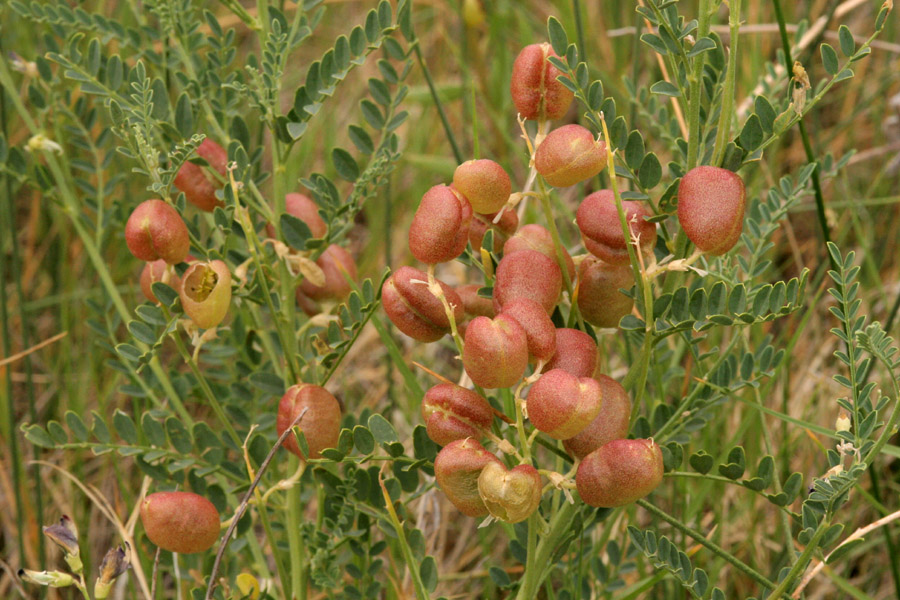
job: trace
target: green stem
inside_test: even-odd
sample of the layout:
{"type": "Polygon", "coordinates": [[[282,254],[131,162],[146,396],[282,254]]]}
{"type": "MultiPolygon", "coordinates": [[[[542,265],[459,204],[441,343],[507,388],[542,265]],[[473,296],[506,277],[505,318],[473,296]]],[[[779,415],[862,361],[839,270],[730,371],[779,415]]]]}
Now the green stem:
{"type": "MultiPolygon", "coordinates": [[[[575,504],[563,502],[550,521],[548,533],[540,540],[534,551],[533,569],[524,571],[522,584],[517,595],[517,600],[531,600],[536,597],[536,592],[552,568],[549,560],[557,546],[559,540],[569,528],[578,508],[575,504]]],[[[533,553],[529,550],[529,559],[533,553]]],[[[529,523],[529,533],[532,531],[529,523]]]]}
{"type": "MultiPolygon", "coordinates": [[[[700,146],[700,116],[702,100],[702,75],[707,53],[703,52],[693,58],[692,69],[689,78],[690,87],[689,108],[687,169],[689,170],[697,166],[700,146]]],[[[698,40],[709,35],[711,17],[710,0],[700,0],[697,36],[698,40]]]]}
{"type": "Polygon", "coordinates": [[[735,93],[737,62],[739,43],[741,0],[731,0],[729,8],[730,44],[729,57],[719,122],[718,121],[717,133],[713,156],[712,164],[717,166],[721,163],[730,136],[733,117],[732,113],[735,93]]]}
{"type": "Polygon", "coordinates": [[[768,597],[771,599],[778,599],[785,595],[796,578],[801,575],[812,556],[813,552],[818,548],[820,540],[829,528],[824,520],[819,525],[815,533],[788,573],[768,597]]]}
{"type": "Polygon", "coordinates": [[[424,60],[420,47],[419,41],[415,40],[411,45],[416,55],[417,60],[422,70],[431,95],[439,114],[447,139],[450,144],[455,158],[458,164],[462,163],[464,159],[456,141],[449,122],[431,76],[430,72],[424,60]]]}
{"type": "MultiPolygon", "coordinates": [[[[577,39],[577,44],[580,61],[587,63],[586,48],[584,34],[584,28],[582,20],[582,13],[580,0],[572,0],[572,8],[575,22],[577,39]]],[[[640,36],[635,36],[636,38],[640,36]]]]}
{"type": "Polygon", "coordinates": [[[305,600],[307,596],[306,587],[304,583],[307,567],[306,563],[305,548],[300,535],[301,515],[301,503],[300,488],[299,483],[289,489],[287,495],[288,512],[287,519],[287,524],[290,559],[291,598],[299,600],[305,600]]]}

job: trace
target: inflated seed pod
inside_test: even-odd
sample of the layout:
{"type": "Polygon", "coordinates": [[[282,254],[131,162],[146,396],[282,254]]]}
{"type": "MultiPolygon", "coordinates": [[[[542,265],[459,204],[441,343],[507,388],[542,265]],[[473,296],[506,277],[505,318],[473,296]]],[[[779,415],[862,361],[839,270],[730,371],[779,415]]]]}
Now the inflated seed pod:
{"type": "Polygon", "coordinates": [[[513,102],[519,115],[525,119],[542,120],[560,119],[566,114],[575,94],[556,79],[563,74],[549,62],[548,58],[556,55],[548,43],[529,45],[522,49],[513,64],[510,90],[513,102]]]}
{"type": "MultiPolygon", "coordinates": [[[[630,263],[627,246],[630,241],[625,239],[618,213],[613,192],[609,190],[600,190],[589,195],[582,202],[576,214],[576,222],[587,250],[592,254],[610,264],[623,265],[630,263]]],[[[643,204],[637,201],[622,201],[623,209],[632,236],[639,235],[641,252],[645,255],[649,255],[655,245],[657,236],[655,224],[645,220],[650,214],[643,204]]]]}
{"type": "Polygon", "coordinates": [[[223,186],[212,174],[204,170],[210,168],[225,177],[228,159],[226,150],[207,137],[196,149],[196,153],[208,163],[210,167],[203,167],[187,161],[180,167],[174,180],[175,187],[185,194],[186,199],[200,209],[206,211],[213,211],[215,207],[224,205],[215,197],[215,192],[223,186]]]}
{"type": "Polygon", "coordinates": [[[597,416],[601,410],[602,396],[602,388],[596,380],[590,377],[577,377],[561,369],[554,369],[545,373],[532,385],[527,397],[528,418],[534,426],[554,439],[563,440],[573,437],[586,428],[597,416]]]}
{"type": "MultiPolygon", "coordinates": [[[[285,205],[286,213],[291,215],[299,219],[305,223],[311,232],[313,238],[323,238],[327,233],[327,225],[318,212],[318,206],[312,199],[305,195],[300,193],[288,193],[285,197],[285,205]]],[[[274,225],[270,223],[266,225],[266,230],[269,237],[274,238],[276,235],[276,229],[274,225]]]]}
{"type": "Polygon", "coordinates": [[[592,178],[601,172],[607,164],[606,143],[596,139],[588,129],[576,124],[570,124],[555,129],[549,133],[536,149],[534,167],[550,185],[556,187],[568,187],[592,178]]]}
{"type": "Polygon", "coordinates": [[[197,327],[205,329],[216,327],[226,317],[231,301],[231,274],[226,264],[220,260],[214,260],[208,263],[202,262],[192,264],[183,275],[180,297],[184,311],[197,327]]]}
{"type": "Polygon", "coordinates": [[[212,503],[204,497],[190,492],[175,491],[173,492],[159,492],[148,495],[142,500],[140,508],[140,517],[148,538],[161,549],[181,554],[202,553],[212,547],[218,539],[220,531],[220,519],[218,511],[212,503]]]}
{"type": "MultiPolygon", "coordinates": [[[[504,244],[503,251],[505,255],[521,250],[533,250],[543,254],[558,264],[555,247],[550,231],[538,224],[529,224],[522,227],[504,244]]],[[[570,280],[574,280],[575,274],[575,268],[573,260],[568,251],[563,247],[563,254],[570,280]]]]}
{"type": "Polygon", "coordinates": [[[455,440],[459,440],[471,437],[477,439],[483,436],[483,430],[490,428],[493,418],[493,411],[487,400],[473,391],[453,384],[445,383],[432,387],[426,392],[421,405],[421,411],[428,435],[435,443],[444,446],[455,440]]]}
{"type": "Polygon", "coordinates": [[[323,449],[336,447],[340,435],[341,412],[340,404],[334,396],[323,387],[310,384],[300,383],[290,387],[283,396],[278,407],[276,429],[279,436],[287,430],[305,408],[306,411],[296,427],[302,431],[309,447],[309,457],[303,454],[294,435],[289,435],[285,440],[284,447],[302,459],[320,458],[323,449]]]}
{"type": "Polygon", "coordinates": [[[468,438],[450,442],[439,451],[434,461],[435,478],[440,488],[455,507],[467,516],[478,517],[488,515],[488,510],[481,498],[478,489],[478,479],[485,466],[492,463],[503,464],[496,456],[486,450],[479,442],[472,438],[468,438]]]}
{"type": "Polygon", "coordinates": [[[136,258],[145,261],[154,261],[161,259],[170,264],[177,264],[184,261],[190,249],[190,239],[188,230],[178,211],[172,206],[161,200],[154,199],[145,201],[138,205],[130,215],[125,226],[125,236],[127,247],[136,258]]]}
{"type": "Polygon", "coordinates": [[[573,456],[582,459],[601,446],[616,439],[624,439],[628,435],[631,410],[631,402],[624,388],[618,382],[607,376],[601,374],[594,376],[601,388],[602,400],[600,411],[595,419],[584,429],[574,436],[563,441],[563,445],[568,453],[573,456]]]}
{"type": "Polygon", "coordinates": [[[529,355],[532,359],[545,362],[550,360],[556,351],[556,329],[550,317],[541,305],[534,301],[526,298],[519,298],[508,302],[504,305],[502,313],[511,317],[519,323],[526,333],[529,355]]]}
{"type": "Polygon", "coordinates": [[[539,303],[548,314],[552,312],[559,298],[562,288],[562,272],[557,263],[543,254],[533,250],[521,250],[509,254],[505,254],[498,265],[495,273],[494,292],[495,308],[501,308],[508,302],[522,297],[539,303]]]}
{"type": "Polygon", "coordinates": [[[505,210],[497,224],[492,223],[496,214],[483,215],[474,213],[469,230],[469,241],[477,256],[482,245],[483,239],[488,229],[492,229],[494,241],[491,251],[499,253],[510,236],[514,234],[518,226],[518,216],[515,210],[505,210]]]}
{"type": "Polygon", "coordinates": [[[154,296],[151,285],[155,282],[161,282],[166,284],[173,289],[177,291],[181,289],[181,280],[176,271],[168,266],[168,264],[162,259],[145,263],[140,275],[140,286],[143,294],[148,301],[159,304],[159,300],[154,296]]]}
{"type": "Polygon", "coordinates": [[[566,328],[557,328],[556,333],[556,352],[546,366],[544,372],[556,369],[561,369],[578,377],[591,377],[594,373],[597,366],[598,356],[597,344],[591,336],[586,333],[576,329],[566,328]]]}
{"type": "Polygon", "coordinates": [[[612,328],[618,327],[620,319],[633,311],[634,300],[618,290],[629,289],[634,285],[633,271],[630,265],[611,265],[589,255],[580,263],[577,303],[584,320],[597,327],[612,328]]]}
{"type": "Polygon", "coordinates": [[[515,385],[523,376],[528,364],[528,348],[526,332],[515,319],[507,315],[501,314],[493,319],[486,317],[477,317],[470,322],[466,328],[463,355],[463,364],[466,372],[475,384],[484,388],[506,388],[515,385]]]}
{"type": "Polygon", "coordinates": [[[664,469],[662,453],[659,446],[651,439],[618,439],[605,444],[586,456],[579,465],[576,475],[576,483],[579,494],[584,502],[592,506],[612,508],[626,505],[646,496],[650,493],[662,482],[664,469]]]}
{"type": "Polygon", "coordinates": [[[521,464],[509,469],[501,463],[489,462],[482,470],[478,478],[478,490],[481,498],[490,514],[497,519],[510,523],[517,523],[525,520],[538,509],[541,499],[542,487],[540,473],[530,464],[521,464]]]}
{"type": "Polygon", "coordinates": [[[687,172],[679,182],[677,217],[688,238],[702,251],[715,255],[724,254],[735,245],[741,235],[745,206],[745,191],[743,182],[740,176],[729,170],[712,166],[699,166],[687,172]]]}
{"type": "Polygon", "coordinates": [[[328,299],[341,300],[347,297],[352,290],[348,278],[352,281],[357,278],[357,267],[355,261],[350,253],[342,247],[332,244],[314,261],[322,270],[325,276],[325,286],[316,286],[311,281],[304,279],[301,283],[300,288],[305,296],[315,301],[319,301],[328,299]]]}
{"type": "Polygon", "coordinates": [[[450,261],[462,253],[467,243],[473,210],[467,199],[451,187],[442,184],[433,187],[425,193],[415,214],[408,235],[410,251],[416,259],[427,264],[433,264],[450,261]]]}
{"type": "Polygon", "coordinates": [[[502,166],[492,160],[486,159],[478,159],[464,162],[457,167],[453,176],[452,186],[462,194],[469,202],[474,212],[482,214],[496,213],[503,208],[512,192],[512,188],[510,178],[502,166]]]}
{"type": "Polygon", "coordinates": [[[482,286],[478,284],[467,284],[456,288],[456,291],[462,301],[466,315],[471,317],[480,316],[484,316],[493,318],[495,315],[492,299],[480,296],[477,292],[482,286]]]}
{"type": "MultiPolygon", "coordinates": [[[[435,342],[452,330],[443,305],[429,290],[427,285],[418,282],[427,282],[427,274],[420,270],[407,266],[403,266],[396,270],[384,283],[382,289],[382,303],[385,311],[393,324],[406,335],[420,342],[435,342]]],[[[459,324],[464,318],[463,301],[453,289],[442,282],[438,282],[452,308],[455,321],[459,324]]]]}

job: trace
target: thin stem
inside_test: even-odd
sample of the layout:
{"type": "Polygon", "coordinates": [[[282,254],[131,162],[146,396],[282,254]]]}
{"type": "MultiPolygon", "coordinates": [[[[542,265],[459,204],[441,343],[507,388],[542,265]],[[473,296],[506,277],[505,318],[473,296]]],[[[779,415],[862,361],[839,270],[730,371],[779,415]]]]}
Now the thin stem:
{"type": "Polygon", "coordinates": [[[730,43],[729,58],[718,127],[712,162],[713,165],[719,165],[723,158],[730,134],[733,117],[732,113],[733,109],[736,84],[736,75],[739,44],[741,0],[731,0],[729,8],[730,43]]]}
{"type": "MultiPolygon", "coordinates": [[[[700,146],[700,134],[701,130],[700,116],[702,100],[702,75],[707,53],[703,52],[693,57],[692,70],[689,78],[690,86],[689,109],[689,129],[687,166],[688,170],[697,166],[700,146]]],[[[711,17],[710,0],[700,0],[697,36],[698,40],[709,35],[711,17]]]]}
{"type": "Polygon", "coordinates": [[[576,27],[577,43],[578,50],[580,61],[587,63],[586,48],[584,34],[584,28],[582,20],[582,13],[580,0],[572,0],[572,8],[576,27]]]}
{"type": "Polygon", "coordinates": [[[818,528],[806,547],[793,565],[788,573],[780,583],[769,596],[769,598],[780,598],[786,594],[789,588],[795,579],[803,573],[814,551],[818,548],[820,540],[829,528],[828,523],[824,521],[819,524],[818,528]]]}
{"type": "Polygon", "coordinates": [[[451,146],[455,158],[458,164],[462,163],[464,159],[456,141],[442,103],[436,89],[430,73],[421,51],[419,41],[415,40],[411,45],[416,55],[417,60],[421,68],[436,108],[439,114],[447,139],[451,146]]]}

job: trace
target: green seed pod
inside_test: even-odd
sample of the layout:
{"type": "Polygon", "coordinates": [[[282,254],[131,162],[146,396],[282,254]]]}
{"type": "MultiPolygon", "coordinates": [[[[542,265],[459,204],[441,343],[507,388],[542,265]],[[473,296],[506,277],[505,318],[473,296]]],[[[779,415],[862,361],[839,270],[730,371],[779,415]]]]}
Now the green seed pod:
{"type": "Polygon", "coordinates": [[[477,441],[471,438],[451,442],[442,448],[434,460],[435,479],[441,489],[454,506],[464,514],[471,517],[480,517],[488,514],[488,510],[481,498],[478,489],[478,479],[484,467],[491,463],[502,464],[498,458],[489,452],[477,441]]]}
{"type": "Polygon", "coordinates": [[[220,324],[227,314],[231,300],[231,275],[226,264],[220,260],[215,260],[208,263],[199,262],[191,265],[183,275],[180,293],[181,302],[185,313],[189,316],[196,326],[203,329],[210,329],[220,324]]]}
{"type": "Polygon", "coordinates": [[[133,255],[143,261],[154,261],[161,259],[170,264],[177,264],[184,261],[190,249],[190,239],[187,227],[176,209],[162,200],[146,200],[136,207],[129,217],[125,227],[126,244],[133,255]]]}
{"type": "Polygon", "coordinates": [[[519,298],[530,299],[540,304],[548,314],[552,313],[562,291],[562,273],[556,262],[539,252],[532,250],[522,250],[505,255],[497,266],[494,285],[494,297],[495,309],[501,309],[506,303],[519,298]]]}
{"type": "Polygon", "coordinates": [[[416,212],[409,230],[408,236],[410,251],[416,259],[427,264],[435,264],[452,260],[464,251],[467,241],[472,218],[472,207],[463,195],[447,185],[439,185],[433,187],[425,193],[416,212]]]}
{"type": "Polygon", "coordinates": [[[473,216],[469,231],[469,241],[477,257],[482,245],[483,239],[488,229],[492,229],[494,241],[493,248],[487,250],[499,253],[508,239],[515,233],[519,223],[518,216],[515,210],[505,210],[497,224],[492,223],[496,214],[481,215],[476,212],[473,216]]]}
{"type": "Polygon", "coordinates": [[[501,314],[493,319],[485,317],[477,317],[470,322],[466,329],[463,356],[463,364],[466,372],[475,384],[485,388],[506,388],[515,385],[523,376],[528,363],[528,349],[526,333],[516,320],[507,315],[501,314]]]}
{"type": "MultiPolygon", "coordinates": [[[[382,289],[382,305],[391,322],[406,335],[420,342],[435,342],[452,330],[443,305],[439,299],[432,295],[427,286],[419,282],[427,281],[427,274],[417,269],[407,266],[403,266],[396,270],[384,283],[382,289]]],[[[453,311],[455,322],[460,323],[464,318],[463,301],[453,289],[442,282],[438,282],[453,311]]]]}
{"type": "Polygon", "coordinates": [[[600,374],[594,377],[600,385],[602,396],[602,405],[596,418],[583,430],[571,438],[564,440],[563,444],[567,452],[580,460],[603,445],[617,439],[623,439],[628,435],[631,410],[631,402],[624,388],[617,382],[608,376],[600,374]]]}
{"type": "MultiPolygon", "coordinates": [[[[530,224],[522,227],[504,244],[503,251],[505,255],[521,250],[533,250],[543,254],[557,263],[556,249],[550,232],[541,225],[530,224]]],[[[570,280],[574,280],[575,274],[575,268],[573,260],[568,251],[563,247],[563,254],[570,280]]]]}
{"type": "Polygon", "coordinates": [[[140,509],[141,520],[148,538],[161,549],[181,554],[204,552],[213,546],[219,537],[220,519],[218,511],[208,499],[190,492],[177,491],[175,492],[160,492],[148,495],[143,499],[140,509]]]}
{"type": "Polygon", "coordinates": [[[291,386],[283,396],[279,404],[276,423],[276,430],[279,436],[286,431],[305,408],[305,413],[297,426],[303,433],[309,448],[309,456],[304,456],[294,435],[289,435],[282,446],[304,460],[311,458],[320,458],[323,449],[336,447],[339,439],[341,418],[341,408],[336,398],[324,388],[316,385],[302,383],[291,386]]]}
{"type": "Polygon", "coordinates": [[[325,276],[325,285],[320,287],[305,279],[301,283],[300,288],[305,296],[315,301],[319,301],[328,299],[341,300],[347,297],[353,289],[347,279],[353,280],[357,279],[357,267],[355,261],[350,253],[342,247],[332,244],[331,243],[315,262],[322,270],[325,276]]]}
{"type": "Polygon", "coordinates": [[[516,110],[522,118],[536,120],[550,120],[562,118],[569,109],[575,94],[556,79],[563,74],[549,62],[548,58],[556,55],[548,43],[529,45],[523,48],[513,64],[510,91],[516,110]]]}
{"type": "Polygon", "coordinates": [[[577,124],[569,124],[551,131],[536,149],[534,165],[538,173],[542,175],[549,185],[556,187],[568,187],[592,178],[601,172],[606,167],[607,155],[605,142],[597,140],[589,130],[577,124]]]}
{"type": "Polygon", "coordinates": [[[504,305],[502,313],[511,317],[517,321],[526,333],[529,355],[532,359],[546,362],[552,358],[556,351],[556,329],[548,314],[541,305],[531,299],[520,298],[508,302],[504,305]]]}
{"type": "MultiPolygon", "coordinates": [[[[327,225],[318,212],[318,206],[312,199],[305,195],[300,193],[288,193],[285,197],[286,213],[291,215],[299,219],[305,223],[311,232],[313,238],[324,238],[328,229],[327,225]]],[[[276,227],[270,223],[266,225],[267,234],[271,239],[276,237],[276,227]]]]}
{"type": "Polygon", "coordinates": [[[611,328],[618,327],[620,319],[631,312],[635,301],[618,290],[623,289],[630,289],[634,284],[633,272],[630,265],[626,266],[610,265],[589,255],[580,263],[577,303],[583,317],[589,323],[598,327],[611,328]]]}
{"type": "Polygon", "coordinates": [[[500,164],[488,159],[479,159],[467,161],[458,166],[454,172],[452,186],[462,194],[469,202],[474,213],[487,214],[495,213],[503,208],[512,192],[512,185],[509,177],[500,164]]]}
{"type": "MultiPolygon", "coordinates": [[[[223,206],[223,203],[216,198],[215,192],[223,186],[214,176],[206,172],[204,167],[185,161],[179,169],[174,180],[175,187],[185,194],[186,200],[200,209],[209,212],[213,211],[217,206],[223,206]]],[[[219,145],[207,137],[196,149],[197,155],[208,163],[209,167],[224,177],[228,161],[227,152],[219,145]]]]}
{"type": "MultiPolygon", "coordinates": [[[[613,192],[609,190],[601,190],[586,197],[581,204],[576,214],[576,221],[587,251],[608,263],[615,265],[623,265],[630,264],[627,245],[631,241],[624,238],[613,192]]],[[[640,235],[640,251],[645,255],[649,255],[655,245],[657,236],[655,224],[645,220],[650,214],[641,202],[635,201],[622,201],[623,209],[632,236],[640,235]]]]}
{"type": "Polygon", "coordinates": [[[591,377],[597,368],[598,356],[598,350],[596,342],[586,333],[576,329],[566,328],[558,328],[556,332],[556,352],[546,366],[544,370],[545,373],[554,369],[560,369],[578,377],[591,377]]]}
{"type": "Polygon", "coordinates": [[[601,409],[602,389],[599,383],[591,377],[577,377],[561,369],[554,369],[545,373],[532,385],[527,397],[528,418],[536,428],[555,439],[564,440],[575,436],[587,427],[597,416],[601,409]]]}
{"type": "Polygon", "coordinates": [[[609,442],[586,456],[579,465],[576,475],[576,483],[579,494],[584,502],[592,506],[612,508],[626,505],[646,496],[659,486],[663,478],[663,457],[659,446],[651,439],[620,439],[609,442]]]}
{"type": "Polygon", "coordinates": [[[681,179],[678,190],[678,205],[677,212],[678,220],[688,237],[701,251],[715,255],[721,255],[729,251],[737,242],[741,234],[745,207],[745,191],[743,182],[740,176],[729,170],[712,166],[699,166],[687,172],[681,179]]]}
{"type": "Polygon", "coordinates": [[[517,523],[525,520],[539,508],[542,490],[540,473],[531,465],[521,464],[511,469],[499,462],[490,462],[482,469],[477,482],[479,494],[489,513],[495,518],[510,523],[517,523]]]}
{"type": "Polygon", "coordinates": [[[447,383],[434,386],[427,391],[421,405],[421,411],[428,435],[438,445],[444,446],[455,440],[483,437],[483,430],[490,428],[493,420],[493,412],[487,400],[473,391],[456,385],[447,383]]]}

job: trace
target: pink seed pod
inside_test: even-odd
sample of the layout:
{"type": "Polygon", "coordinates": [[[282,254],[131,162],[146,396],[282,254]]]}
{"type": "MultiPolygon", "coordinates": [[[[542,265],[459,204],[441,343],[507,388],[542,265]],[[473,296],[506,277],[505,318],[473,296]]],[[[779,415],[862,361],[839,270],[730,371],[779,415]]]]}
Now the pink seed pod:
{"type": "Polygon", "coordinates": [[[475,392],[453,384],[445,383],[430,388],[426,393],[421,405],[422,414],[428,436],[438,445],[445,446],[453,441],[468,438],[480,438],[483,434],[482,430],[489,429],[493,420],[493,412],[487,400],[475,392]]]}
{"type": "Polygon", "coordinates": [[[322,270],[325,275],[325,285],[320,287],[305,279],[301,282],[300,289],[304,295],[315,301],[319,301],[328,299],[341,300],[347,297],[352,290],[348,278],[352,281],[357,278],[357,266],[351,254],[342,247],[332,244],[331,243],[315,262],[322,270]]]}
{"type": "Polygon", "coordinates": [[[492,300],[478,295],[477,291],[483,286],[476,284],[466,284],[455,289],[462,301],[466,316],[483,316],[493,318],[495,314],[492,300]]]}
{"type": "Polygon", "coordinates": [[[173,492],[159,492],[146,496],[141,503],[139,515],[148,538],[161,549],[181,554],[202,553],[212,547],[218,539],[220,530],[220,519],[218,511],[212,503],[204,497],[190,492],[177,491],[173,492]]]}
{"type": "Polygon", "coordinates": [[[629,289],[634,285],[634,276],[630,265],[626,266],[611,265],[588,255],[579,266],[579,276],[577,304],[584,319],[596,327],[613,328],[618,327],[620,319],[631,312],[635,301],[618,290],[629,289]]]}
{"type": "Polygon", "coordinates": [[[540,304],[548,314],[552,313],[562,291],[562,272],[554,260],[534,250],[522,250],[504,255],[497,267],[495,275],[494,292],[495,308],[502,308],[507,302],[521,298],[530,299],[540,304]]]}
{"type": "MultiPolygon", "coordinates": [[[[142,292],[147,300],[153,303],[159,304],[159,301],[152,292],[152,283],[159,282],[165,283],[176,291],[181,289],[181,280],[174,269],[167,269],[168,265],[164,260],[160,259],[155,261],[145,263],[140,275],[140,285],[142,292]]],[[[186,257],[189,261],[191,257],[186,257]]]]}
{"type": "Polygon", "coordinates": [[[226,316],[230,305],[232,293],[231,286],[231,275],[226,264],[220,260],[214,260],[208,263],[201,262],[191,265],[183,275],[180,297],[184,311],[198,328],[209,329],[218,326],[226,316]]]}
{"type": "Polygon", "coordinates": [[[477,256],[480,248],[482,247],[483,239],[488,229],[493,229],[493,249],[487,249],[499,253],[505,243],[516,231],[519,221],[518,216],[515,210],[505,210],[497,224],[492,224],[496,214],[481,215],[476,212],[473,216],[469,231],[469,241],[477,256]]]}
{"type": "Polygon", "coordinates": [[[526,333],[529,355],[532,359],[545,362],[550,360],[556,351],[556,329],[548,314],[541,305],[534,301],[526,298],[519,298],[506,303],[503,308],[502,314],[509,316],[516,320],[526,333]]]}
{"type": "MultiPolygon", "coordinates": [[[[313,238],[323,238],[327,233],[327,225],[318,212],[318,206],[312,199],[305,195],[300,193],[288,193],[285,197],[286,213],[298,218],[306,224],[310,231],[313,238]]],[[[276,229],[274,225],[270,223],[266,225],[266,231],[269,238],[276,238],[276,229]]]]}
{"type": "MultiPolygon", "coordinates": [[[[556,252],[551,233],[541,225],[531,224],[521,227],[504,245],[503,251],[505,255],[521,250],[533,250],[543,254],[555,262],[557,262],[556,252]]],[[[574,280],[575,274],[575,268],[574,263],[568,251],[563,246],[563,253],[570,280],[574,280]]]]}
{"type": "Polygon", "coordinates": [[[558,328],[556,332],[556,353],[544,369],[545,373],[554,369],[561,369],[578,377],[591,377],[596,370],[598,358],[598,349],[596,343],[591,336],[577,329],[565,328],[558,328]]]}
{"type": "Polygon", "coordinates": [[[599,174],[606,166],[607,154],[605,142],[597,140],[589,130],[577,124],[569,124],[551,131],[536,149],[534,167],[550,185],[556,187],[568,187],[587,180],[599,174]]]}
{"type": "MultiPolygon", "coordinates": [[[[184,193],[187,200],[201,210],[211,212],[216,207],[224,204],[215,197],[215,192],[223,186],[213,175],[206,172],[204,167],[186,161],[179,169],[174,180],[174,184],[177,189],[184,193]]],[[[220,145],[206,137],[196,149],[197,155],[206,160],[210,167],[224,177],[228,160],[227,153],[220,145]]]]}
{"type": "Polygon", "coordinates": [[[745,207],[745,188],[740,176],[729,170],[712,166],[700,166],[692,169],[682,177],[679,185],[677,214],[679,222],[688,237],[701,251],[715,255],[721,255],[729,251],[737,242],[741,234],[745,207]]]}
{"type": "Polygon", "coordinates": [[[434,460],[434,469],[436,481],[441,489],[454,506],[464,514],[471,517],[480,517],[488,514],[488,510],[481,498],[478,489],[478,477],[487,464],[503,464],[496,456],[489,452],[477,441],[471,438],[451,442],[442,448],[434,460]]]}
{"type": "MultiPolygon", "coordinates": [[[[428,289],[427,285],[413,281],[427,282],[427,274],[417,269],[407,266],[403,266],[396,270],[384,283],[382,289],[382,303],[385,311],[394,325],[409,337],[421,342],[435,342],[452,330],[443,305],[428,289]]],[[[457,293],[443,282],[439,282],[444,294],[452,308],[455,321],[459,324],[464,318],[463,302],[457,293]]]]}
{"type": "Polygon", "coordinates": [[[575,436],[587,427],[600,413],[602,398],[602,388],[596,380],[590,377],[577,377],[561,369],[554,369],[545,373],[532,385],[527,397],[528,418],[537,429],[558,440],[564,440],[575,436]]]}
{"type": "Polygon", "coordinates": [[[462,253],[467,243],[472,216],[472,207],[466,198],[452,188],[442,184],[433,187],[425,193],[415,214],[408,235],[410,250],[415,258],[426,264],[435,264],[452,260],[462,253]]]}
{"type": "Polygon", "coordinates": [[[476,385],[489,389],[510,387],[516,384],[522,377],[528,364],[528,349],[526,333],[516,320],[507,315],[500,314],[493,319],[485,317],[477,317],[470,322],[466,329],[463,356],[463,364],[466,372],[476,385]]]}
{"type": "Polygon", "coordinates": [[[137,258],[144,261],[154,261],[161,259],[170,264],[177,264],[184,261],[190,249],[190,239],[187,227],[176,209],[162,200],[155,199],[145,201],[138,205],[130,215],[125,226],[125,239],[130,252],[137,258]]]}
{"type": "Polygon", "coordinates": [[[542,492],[541,478],[538,471],[530,464],[520,464],[509,470],[501,462],[490,462],[482,469],[477,482],[479,494],[489,513],[495,518],[510,523],[517,523],[525,520],[539,508],[542,492]]]}
{"type": "Polygon", "coordinates": [[[301,286],[298,286],[295,293],[297,305],[303,310],[306,315],[311,317],[320,313],[321,312],[321,308],[318,303],[304,294],[301,286]]]}
{"type": "Polygon", "coordinates": [[[584,502],[592,506],[612,508],[626,505],[646,496],[662,482],[664,469],[662,453],[659,446],[651,439],[620,439],[609,442],[586,456],[579,465],[576,475],[576,483],[579,494],[584,502]]]}
{"type": "Polygon", "coordinates": [[[575,436],[563,441],[563,445],[568,453],[573,456],[581,459],[603,445],[618,439],[623,439],[628,435],[631,410],[631,402],[625,390],[618,382],[607,376],[601,374],[594,376],[600,386],[602,394],[602,402],[599,414],[587,427],[575,436]]]}
{"type": "Polygon", "coordinates": [[[289,435],[285,440],[283,446],[303,460],[310,458],[320,458],[323,449],[336,447],[340,434],[341,412],[340,404],[334,396],[323,387],[315,385],[300,383],[290,387],[283,396],[278,407],[276,429],[279,436],[291,426],[302,410],[307,409],[297,426],[303,433],[309,447],[309,456],[304,456],[294,435],[289,435]]]}
{"type": "MultiPolygon", "coordinates": [[[[601,190],[586,196],[576,213],[576,223],[581,233],[586,249],[592,254],[613,265],[625,265],[630,263],[627,246],[631,241],[624,238],[613,192],[609,190],[601,190]]],[[[639,235],[641,252],[645,255],[650,254],[656,242],[656,225],[645,220],[650,214],[641,202],[635,201],[622,201],[623,208],[632,236],[639,235]]]]}
{"type": "Polygon", "coordinates": [[[512,185],[508,175],[501,165],[492,160],[486,159],[479,159],[464,162],[456,168],[453,177],[452,186],[468,200],[475,213],[486,214],[495,213],[503,208],[512,192],[512,185]]]}
{"type": "Polygon", "coordinates": [[[556,55],[548,43],[527,45],[517,57],[513,65],[510,89],[512,100],[520,116],[525,119],[550,120],[562,118],[567,112],[575,94],[556,79],[563,74],[549,62],[548,58],[556,55]]]}

